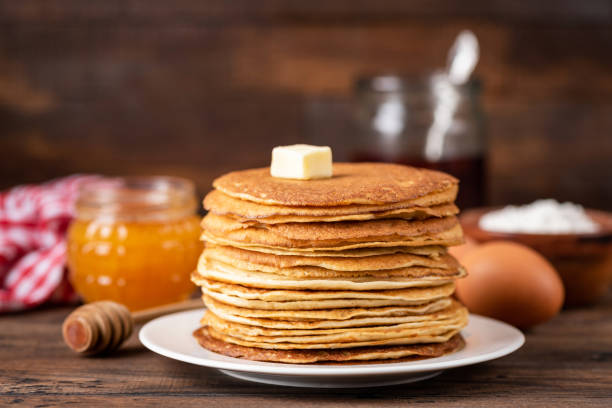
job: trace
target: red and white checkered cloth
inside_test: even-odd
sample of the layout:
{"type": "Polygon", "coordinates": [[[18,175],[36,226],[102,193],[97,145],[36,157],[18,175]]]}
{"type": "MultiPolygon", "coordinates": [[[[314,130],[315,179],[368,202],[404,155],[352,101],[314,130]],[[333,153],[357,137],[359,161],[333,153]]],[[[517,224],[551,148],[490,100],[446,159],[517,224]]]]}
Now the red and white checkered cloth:
{"type": "Polygon", "coordinates": [[[73,302],[78,298],[67,281],[66,264],[66,231],[74,213],[74,204],[79,186],[84,182],[98,178],[97,176],[76,175],[38,185],[19,186],[0,193],[0,313],[31,308],[48,301],[61,302],[73,302]]]}

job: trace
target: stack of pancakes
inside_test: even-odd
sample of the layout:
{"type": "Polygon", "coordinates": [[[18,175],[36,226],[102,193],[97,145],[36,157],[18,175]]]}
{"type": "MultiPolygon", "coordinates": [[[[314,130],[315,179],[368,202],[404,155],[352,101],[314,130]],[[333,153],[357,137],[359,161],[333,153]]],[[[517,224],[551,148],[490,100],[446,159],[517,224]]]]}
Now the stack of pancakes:
{"type": "Polygon", "coordinates": [[[216,179],[213,191],[205,197],[204,206],[209,212],[202,222],[206,246],[192,279],[202,290],[207,310],[202,320],[203,327],[194,333],[203,347],[230,356],[256,360],[296,363],[358,361],[432,357],[458,350],[464,344],[459,332],[467,323],[467,310],[451,297],[455,287],[454,280],[465,275],[465,271],[447,251],[445,247],[462,243],[462,232],[456,217],[458,210],[454,203],[458,188],[457,179],[443,173],[392,164],[358,163],[335,163],[332,179],[294,180],[271,177],[267,168],[233,172],[216,179]]]}

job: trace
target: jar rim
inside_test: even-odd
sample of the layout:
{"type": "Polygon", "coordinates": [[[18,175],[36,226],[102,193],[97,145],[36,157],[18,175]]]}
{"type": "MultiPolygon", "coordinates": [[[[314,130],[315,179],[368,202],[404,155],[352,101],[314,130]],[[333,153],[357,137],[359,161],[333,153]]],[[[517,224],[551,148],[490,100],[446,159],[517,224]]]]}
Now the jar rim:
{"type": "MultiPolygon", "coordinates": [[[[418,74],[412,75],[408,74],[388,73],[365,75],[357,78],[355,82],[355,89],[359,92],[367,92],[384,94],[387,93],[402,93],[425,92],[430,92],[434,85],[447,77],[440,71],[435,71],[425,74],[418,74]]],[[[465,84],[453,84],[448,81],[448,84],[461,93],[478,92],[481,88],[481,80],[477,77],[471,77],[465,84]]]]}
{"type": "Polygon", "coordinates": [[[194,213],[196,208],[195,193],[195,186],[193,182],[185,178],[166,176],[130,176],[126,177],[107,177],[86,182],[79,187],[77,198],[75,205],[77,218],[107,218],[133,220],[166,219],[186,216],[194,213]]]}

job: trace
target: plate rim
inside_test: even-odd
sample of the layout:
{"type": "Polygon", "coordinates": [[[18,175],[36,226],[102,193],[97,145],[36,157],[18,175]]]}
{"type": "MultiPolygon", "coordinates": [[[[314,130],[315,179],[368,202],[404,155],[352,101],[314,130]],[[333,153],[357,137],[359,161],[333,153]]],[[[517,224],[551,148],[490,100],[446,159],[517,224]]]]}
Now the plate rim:
{"type": "MultiPolygon", "coordinates": [[[[333,365],[299,364],[265,362],[250,360],[242,360],[206,350],[207,353],[212,353],[227,359],[232,359],[237,361],[223,361],[197,356],[193,356],[167,349],[152,342],[147,336],[148,331],[162,320],[176,318],[181,315],[200,313],[205,309],[197,309],[170,314],[156,318],[147,323],[139,330],[138,339],[145,347],[154,352],[165,357],[188,363],[212,368],[258,374],[269,374],[299,376],[343,376],[384,375],[413,373],[442,370],[481,363],[503,357],[519,349],[525,342],[525,336],[520,330],[504,322],[491,318],[470,313],[469,318],[470,323],[475,320],[490,325],[496,325],[512,332],[515,337],[510,343],[501,348],[487,353],[451,360],[435,361],[439,359],[447,358],[454,354],[415,361],[392,363],[368,364],[333,365]]],[[[470,340],[468,335],[466,342],[470,340]]]]}

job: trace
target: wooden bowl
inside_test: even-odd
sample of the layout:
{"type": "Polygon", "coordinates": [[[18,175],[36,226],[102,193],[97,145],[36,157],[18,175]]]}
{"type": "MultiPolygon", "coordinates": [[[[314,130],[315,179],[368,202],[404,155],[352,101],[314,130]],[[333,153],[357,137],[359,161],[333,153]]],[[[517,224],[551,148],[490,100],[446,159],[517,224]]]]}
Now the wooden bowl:
{"type": "Polygon", "coordinates": [[[612,282],[612,213],[593,210],[586,210],[588,215],[600,226],[600,232],[587,234],[540,234],[496,232],[484,230],[479,227],[479,220],[484,214],[497,208],[496,207],[474,209],[463,212],[460,218],[466,236],[480,243],[498,240],[509,240],[529,246],[542,254],[554,265],[564,284],[566,293],[565,306],[574,306],[590,304],[595,302],[607,292],[612,282]]]}

